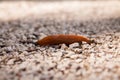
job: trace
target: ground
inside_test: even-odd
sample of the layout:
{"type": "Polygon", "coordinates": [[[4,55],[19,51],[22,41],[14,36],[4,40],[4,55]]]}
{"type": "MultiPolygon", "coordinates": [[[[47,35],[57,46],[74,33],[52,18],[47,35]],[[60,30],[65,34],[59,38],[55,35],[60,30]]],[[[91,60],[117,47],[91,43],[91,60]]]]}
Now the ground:
{"type": "Polygon", "coordinates": [[[119,80],[120,78],[120,21],[120,2],[118,1],[78,1],[48,2],[27,2],[21,1],[23,2],[0,2],[0,12],[1,10],[0,17],[0,80],[119,80]],[[81,47],[76,43],[72,44],[68,47],[64,44],[57,45],[53,46],[41,46],[34,44],[37,40],[52,34],[71,34],[82,35],[87,37],[96,41],[98,43],[94,44],[94,43],[90,45],[86,43],[82,43],[81,47]]]}

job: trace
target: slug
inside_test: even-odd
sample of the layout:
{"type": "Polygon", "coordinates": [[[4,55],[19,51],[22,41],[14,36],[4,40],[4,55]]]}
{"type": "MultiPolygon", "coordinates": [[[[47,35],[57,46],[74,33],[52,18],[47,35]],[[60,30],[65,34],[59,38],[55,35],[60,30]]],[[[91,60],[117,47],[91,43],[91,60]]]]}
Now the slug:
{"type": "Polygon", "coordinates": [[[68,46],[70,44],[77,42],[80,44],[83,42],[81,41],[87,42],[89,45],[92,41],[88,38],[83,36],[77,35],[70,35],[66,34],[68,35],[60,34],[58,35],[51,35],[46,37],[42,39],[37,41],[37,42],[40,46],[53,45],[63,44],[63,43],[67,45],[68,46]]]}

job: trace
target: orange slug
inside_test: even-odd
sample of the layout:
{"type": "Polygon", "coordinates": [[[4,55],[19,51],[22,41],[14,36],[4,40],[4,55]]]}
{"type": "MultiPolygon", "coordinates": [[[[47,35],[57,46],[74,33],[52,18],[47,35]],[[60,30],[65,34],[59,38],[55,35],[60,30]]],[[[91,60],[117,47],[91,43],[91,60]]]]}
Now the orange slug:
{"type": "Polygon", "coordinates": [[[80,43],[82,43],[82,41],[87,42],[89,45],[91,42],[91,40],[83,36],[77,35],[70,35],[66,34],[68,35],[60,34],[58,35],[51,35],[46,37],[42,39],[37,41],[38,44],[42,46],[50,45],[54,45],[63,44],[63,43],[67,45],[77,42],[80,43]]]}

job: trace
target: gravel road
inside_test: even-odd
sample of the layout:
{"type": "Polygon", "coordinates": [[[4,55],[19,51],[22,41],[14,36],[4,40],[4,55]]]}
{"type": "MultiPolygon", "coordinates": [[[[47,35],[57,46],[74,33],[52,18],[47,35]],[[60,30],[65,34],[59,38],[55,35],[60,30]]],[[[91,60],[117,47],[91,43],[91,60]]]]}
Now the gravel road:
{"type": "MultiPolygon", "coordinates": [[[[91,1],[88,9],[87,6],[75,6],[81,4],[78,2],[73,2],[74,6],[71,9],[66,10],[69,6],[69,4],[65,5],[68,2],[63,2],[60,4],[65,6],[63,7],[58,7],[55,9],[54,6],[49,9],[47,9],[42,5],[44,8],[42,8],[36,4],[41,4],[43,3],[30,3],[24,2],[20,3],[16,2],[17,3],[10,3],[4,2],[0,4],[0,11],[4,10],[0,14],[5,16],[0,16],[0,80],[119,80],[120,78],[120,15],[118,14],[120,11],[118,8],[120,8],[120,6],[116,4],[115,6],[111,5],[114,2],[108,2],[103,5],[98,5],[94,4],[91,8],[91,1]],[[41,46],[34,44],[37,40],[52,34],[71,34],[82,35],[94,40],[98,43],[90,45],[86,43],[82,43],[81,47],[79,47],[78,43],[73,43],[68,47],[64,44],[52,46],[41,46]],[[10,9],[21,11],[16,13],[17,17],[13,18],[13,13],[10,9]],[[108,13],[106,10],[108,10],[110,6],[111,6],[111,12],[108,13]],[[28,11],[22,14],[24,12],[23,8],[27,10],[28,7],[28,11]],[[35,4],[40,11],[35,11],[36,9],[35,4]],[[40,13],[43,9],[46,9],[46,11],[40,13]],[[20,13],[23,16],[20,19],[20,13]],[[30,6],[34,7],[34,9],[29,7],[30,6]],[[80,15],[80,10],[84,12],[82,12],[80,15]],[[4,7],[8,5],[10,7],[4,7]],[[83,7],[87,10],[83,10],[83,7]],[[52,10],[56,10],[52,12],[51,14],[52,10]],[[77,7],[80,9],[75,8],[77,7]]],[[[50,6],[54,3],[45,3],[51,5],[47,5],[50,6]]],[[[90,2],[84,2],[82,4],[87,4],[90,2]]],[[[106,2],[100,2],[101,4],[106,2]]],[[[118,1],[114,3],[119,3],[118,1]]]]}

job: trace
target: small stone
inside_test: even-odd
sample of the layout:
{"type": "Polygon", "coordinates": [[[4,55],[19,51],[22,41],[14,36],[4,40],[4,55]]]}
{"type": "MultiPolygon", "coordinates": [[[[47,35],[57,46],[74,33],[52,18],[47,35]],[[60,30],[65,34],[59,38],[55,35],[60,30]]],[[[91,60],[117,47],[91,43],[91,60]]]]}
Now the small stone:
{"type": "Polygon", "coordinates": [[[70,48],[74,48],[79,47],[79,43],[74,43],[69,45],[70,48]]]}
{"type": "Polygon", "coordinates": [[[15,59],[11,59],[6,63],[9,65],[15,64],[14,63],[15,59]]]}

